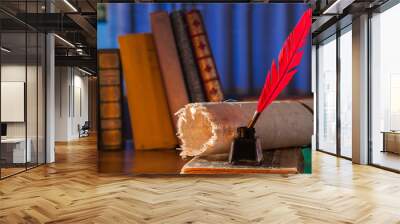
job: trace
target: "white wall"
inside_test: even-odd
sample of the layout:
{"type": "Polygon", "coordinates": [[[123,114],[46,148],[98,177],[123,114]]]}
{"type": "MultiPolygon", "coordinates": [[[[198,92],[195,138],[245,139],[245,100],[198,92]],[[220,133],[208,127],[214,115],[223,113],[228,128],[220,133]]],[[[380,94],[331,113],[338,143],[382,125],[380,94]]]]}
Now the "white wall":
{"type": "MultiPolygon", "coordinates": [[[[45,137],[44,139],[45,132],[44,127],[45,123],[44,112],[44,79],[43,81],[44,75],[42,72],[42,67],[38,67],[30,65],[26,67],[25,64],[3,64],[1,67],[1,82],[24,82],[26,85],[26,105],[22,109],[22,113],[26,113],[27,119],[22,122],[7,122],[7,138],[25,138],[26,135],[29,140],[31,149],[32,161],[35,162],[37,157],[40,163],[44,163],[45,137]],[[39,156],[36,155],[38,151],[39,156]]],[[[1,110],[10,110],[10,108],[1,108],[1,110]]],[[[7,97],[6,95],[1,97],[7,97]]]]}
{"type": "Polygon", "coordinates": [[[87,76],[81,76],[84,74],[75,69],[74,72],[75,72],[74,79],[74,84],[73,82],[74,88],[73,96],[74,102],[74,108],[72,108],[73,114],[74,115],[72,121],[72,135],[76,137],[77,137],[79,133],[77,128],[78,124],[83,125],[85,121],[88,121],[88,80],[87,76]],[[75,73],[78,71],[78,75],[75,73]]]}
{"type": "Polygon", "coordinates": [[[55,141],[68,141],[68,135],[69,129],[68,120],[69,114],[68,110],[69,106],[68,101],[69,100],[68,91],[70,81],[69,72],[69,68],[65,67],[56,67],[55,70],[55,141]]]}
{"type": "Polygon", "coordinates": [[[88,121],[88,78],[81,72],[78,69],[70,67],[56,67],[56,80],[55,84],[56,88],[55,95],[55,125],[56,129],[55,138],[56,141],[70,141],[79,137],[78,128],[78,124],[83,125],[85,121],[88,121]]]}
{"type": "MultiPolygon", "coordinates": [[[[7,65],[2,65],[1,68],[1,81],[18,81],[25,82],[26,69],[25,65],[11,64],[7,65]]],[[[25,137],[25,123],[23,122],[10,122],[12,123],[7,123],[7,137],[25,137]]],[[[8,108],[1,108],[1,110],[5,110],[8,108]]],[[[28,67],[28,70],[32,69],[28,67]]]]}
{"type": "MultiPolygon", "coordinates": [[[[36,89],[36,66],[27,66],[27,69],[25,65],[11,64],[6,64],[1,66],[1,81],[11,81],[26,82],[25,78],[26,74],[26,68],[27,70],[27,76],[28,80],[27,95],[27,110],[28,129],[31,127],[36,131],[36,122],[37,118],[36,111],[37,100],[36,89]]],[[[7,133],[8,137],[25,137],[25,122],[7,122],[7,133]]],[[[3,110],[7,110],[7,108],[0,108],[3,110]]],[[[28,138],[30,131],[28,130],[28,138]]]]}

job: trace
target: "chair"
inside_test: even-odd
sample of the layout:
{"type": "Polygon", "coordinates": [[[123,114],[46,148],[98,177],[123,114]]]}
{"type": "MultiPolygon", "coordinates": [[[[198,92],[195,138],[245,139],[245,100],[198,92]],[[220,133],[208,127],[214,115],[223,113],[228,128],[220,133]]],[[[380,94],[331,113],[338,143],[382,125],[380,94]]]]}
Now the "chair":
{"type": "Polygon", "coordinates": [[[90,126],[89,121],[85,121],[85,122],[81,127],[78,123],[78,126],[79,138],[84,137],[90,136],[89,135],[90,126]]]}

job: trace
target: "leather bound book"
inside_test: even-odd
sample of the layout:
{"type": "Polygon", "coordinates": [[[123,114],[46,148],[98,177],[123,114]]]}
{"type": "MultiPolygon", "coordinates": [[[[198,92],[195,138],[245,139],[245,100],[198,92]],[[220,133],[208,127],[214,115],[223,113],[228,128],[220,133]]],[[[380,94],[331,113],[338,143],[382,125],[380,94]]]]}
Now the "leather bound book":
{"type": "Polygon", "coordinates": [[[223,101],[224,99],[223,93],[221,85],[215,63],[211,50],[200,12],[201,11],[195,10],[191,10],[185,14],[187,24],[193,48],[205,91],[206,96],[209,101],[214,102],[223,101]]]}
{"type": "Polygon", "coordinates": [[[221,154],[202,156],[197,156],[183,166],[181,170],[181,174],[242,174],[247,173],[258,174],[291,174],[304,173],[304,158],[300,147],[294,147],[292,148],[286,148],[267,150],[263,150],[264,159],[260,166],[232,165],[228,163],[228,158],[229,154],[221,154]]]}
{"type": "Polygon", "coordinates": [[[168,13],[164,11],[159,11],[151,14],[151,26],[159,61],[164,85],[166,92],[170,114],[173,120],[174,127],[176,127],[177,117],[175,113],[189,103],[189,97],[187,92],[179,58],[172,28],[168,13]]]}
{"type": "Polygon", "coordinates": [[[120,51],[127,96],[128,104],[133,135],[134,146],[136,150],[158,149],[169,148],[175,148],[177,144],[177,140],[171,120],[167,102],[167,99],[162,79],[155,45],[151,34],[132,34],[119,37],[120,51]]]}
{"type": "Polygon", "coordinates": [[[186,86],[187,86],[191,102],[202,102],[206,101],[203,89],[202,83],[197,65],[188,32],[185,20],[183,11],[176,11],[171,13],[171,20],[175,38],[184,76],[186,81],[186,86]]]}
{"type": "Polygon", "coordinates": [[[122,126],[122,117],[121,104],[122,106],[121,74],[119,56],[119,51],[116,49],[112,49],[108,50],[98,50],[98,67],[99,71],[98,75],[99,103],[98,105],[99,109],[99,115],[98,148],[101,150],[116,150],[123,149],[122,126]]]}

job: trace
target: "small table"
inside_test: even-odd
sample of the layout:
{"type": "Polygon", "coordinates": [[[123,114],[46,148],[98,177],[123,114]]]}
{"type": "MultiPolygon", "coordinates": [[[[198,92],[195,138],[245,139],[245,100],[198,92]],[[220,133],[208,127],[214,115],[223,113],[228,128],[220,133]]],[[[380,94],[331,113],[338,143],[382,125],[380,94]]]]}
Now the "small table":
{"type": "Polygon", "coordinates": [[[398,154],[400,154],[400,131],[384,131],[380,132],[383,134],[383,148],[382,152],[390,152],[398,154]]]}
{"type": "Polygon", "coordinates": [[[32,143],[30,138],[24,139],[26,138],[4,138],[6,139],[1,139],[1,147],[2,152],[1,153],[2,159],[5,159],[6,163],[20,164],[21,163],[31,162],[31,145],[32,143]],[[26,154],[25,151],[25,147],[26,143],[28,143],[26,149],[26,154]]]}

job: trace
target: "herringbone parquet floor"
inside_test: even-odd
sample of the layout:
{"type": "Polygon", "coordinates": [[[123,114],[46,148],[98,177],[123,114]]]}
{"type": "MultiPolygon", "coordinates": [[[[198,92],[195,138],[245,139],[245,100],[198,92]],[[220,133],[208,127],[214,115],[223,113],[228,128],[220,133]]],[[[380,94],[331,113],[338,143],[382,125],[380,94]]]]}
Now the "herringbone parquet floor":
{"type": "Polygon", "coordinates": [[[314,166],[312,175],[293,175],[289,176],[271,175],[216,176],[192,176],[186,177],[164,176],[145,176],[137,177],[106,175],[99,175],[96,170],[96,152],[94,139],[87,139],[57,146],[57,163],[40,167],[10,178],[0,181],[0,223],[172,223],[350,223],[400,223],[400,175],[368,166],[353,165],[348,161],[317,152],[313,154],[314,166]]]}

